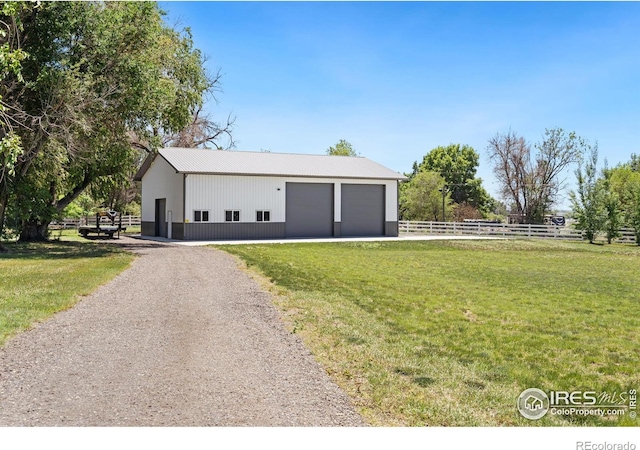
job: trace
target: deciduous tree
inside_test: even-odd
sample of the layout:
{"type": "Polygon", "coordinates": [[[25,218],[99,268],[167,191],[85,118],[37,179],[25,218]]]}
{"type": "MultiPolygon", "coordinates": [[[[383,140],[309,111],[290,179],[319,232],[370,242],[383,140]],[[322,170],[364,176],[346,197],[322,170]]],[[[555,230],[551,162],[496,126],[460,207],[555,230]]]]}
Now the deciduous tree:
{"type": "Polygon", "coordinates": [[[628,211],[629,217],[629,222],[634,230],[635,237],[637,245],[640,245],[640,188],[637,188],[634,193],[634,201],[631,205],[631,207],[628,211]]]}
{"type": "MultiPolygon", "coordinates": [[[[162,147],[200,148],[214,148],[220,150],[230,149],[235,147],[232,132],[235,121],[235,117],[229,115],[224,123],[216,122],[211,115],[203,112],[202,107],[199,107],[194,113],[190,122],[185,128],[176,132],[167,132],[162,137],[162,147]]],[[[220,77],[218,74],[212,81],[212,85],[219,83],[220,77]]]]}
{"type": "Polygon", "coordinates": [[[445,179],[435,172],[421,171],[416,175],[401,186],[400,201],[400,209],[403,220],[434,221],[445,221],[444,214],[448,212],[448,216],[452,214],[452,202],[449,194],[445,189],[445,213],[442,209],[443,199],[443,195],[442,191],[445,186],[445,179]]]}
{"type": "Polygon", "coordinates": [[[605,169],[604,174],[607,184],[609,195],[615,196],[619,202],[619,207],[621,214],[622,225],[634,228],[636,236],[636,241],[640,246],[640,159],[633,153],[629,162],[617,166],[611,169],[605,169]]]}
{"type": "Polygon", "coordinates": [[[458,204],[466,203],[484,213],[489,213],[493,203],[491,197],[482,186],[482,180],[476,177],[477,170],[479,163],[479,155],[471,146],[458,144],[451,144],[445,147],[440,146],[433,149],[425,155],[420,165],[414,164],[413,172],[430,171],[438,173],[443,177],[450,192],[451,199],[458,204]]]}
{"type": "Polygon", "coordinates": [[[24,81],[6,96],[20,105],[16,110],[29,117],[38,118],[38,127],[18,126],[15,133],[22,139],[23,153],[30,156],[17,163],[15,185],[12,191],[13,209],[22,219],[21,240],[45,239],[48,222],[90,185],[108,184],[126,179],[138,157],[130,139],[133,134],[153,148],[159,147],[161,134],[177,133],[189,124],[194,114],[202,105],[203,93],[211,88],[211,81],[204,72],[201,53],[193,47],[189,30],[176,30],[164,24],[161,11],[154,2],[44,2],[30,10],[18,11],[9,17],[22,25],[18,32],[20,47],[28,57],[23,60],[21,74],[24,81]]]}
{"type": "Polygon", "coordinates": [[[605,191],[603,183],[598,179],[597,172],[597,165],[598,151],[596,145],[590,151],[589,158],[585,161],[581,161],[575,173],[577,181],[577,192],[571,192],[570,196],[573,207],[573,213],[576,220],[576,228],[583,231],[586,239],[592,244],[598,232],[604,229],[607,219],[607,213],[605,207],[605,191]]]}
{"type": "Polygon", "coordinates": [[[0,251],[4,250],[1,239],[4,233],[4,226],[8,202],[18,166],[28,160],[30,155],[25,152],[21,137],[16,131],[21,127],[33,127],[39,123],[34,118],[28,117],[22,107],[21,93],[24,88],[24,80],[22,74],[22,64],[27,55],[22,48],[22,37],[23,26],[21,18],[31,12],[37,5],[31,2],[18,1],[14,2],[0,2],[0,251]]]}
{"type": "Polygon", "coordinates": [[[568,133],[559,128],[545,130],[543,141],[534,145],[536,152],[532,153],[530,144],[522,137],[511,130],[505,133],[499,133],[490,139],[487,151],[494,164],[494,173],[501,186],[501,190],[505,201],[514,205],[515,209],[514,213],[525,223],[542,223],[545,212],[549,211],[561,192],[566,186],[566,180],[562,178],[563,172],[572,164],[578,161],[588,145],[584,140],[572,132],[568,133]]]}
{"type": "Polygon", "coordinates": [[[607,170],[605,160],[605,168],[603,171],[603,176],[599,181],[603,184],[602,188],[604,192],[603,197],[604,207],[606,218],[604,229],[607,238],[607,242],[611,244],[613,239],[621,236],[620,229],[623,224],[623,212],[620,200],[618,194],[611,189],[611,172],[607,170]]]}
{"type": "Polygon", "coordinates": [[[357,152],[354,149],[352,145],[347,140],[341,139],[336,145],[335,147],[330,147],[326,150],[328,155],[343,156],[353,156],[351,157],[359,156],[357,152]]]}

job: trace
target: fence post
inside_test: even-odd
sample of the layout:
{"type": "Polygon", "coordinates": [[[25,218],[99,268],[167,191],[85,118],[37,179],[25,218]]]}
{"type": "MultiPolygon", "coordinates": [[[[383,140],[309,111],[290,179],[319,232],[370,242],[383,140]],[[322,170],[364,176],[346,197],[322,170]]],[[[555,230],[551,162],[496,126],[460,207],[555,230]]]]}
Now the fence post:
{"type": "Polygon", "coordinates": [[[528,237],[531,237],[531,224],[528,224],[528,237]]]}

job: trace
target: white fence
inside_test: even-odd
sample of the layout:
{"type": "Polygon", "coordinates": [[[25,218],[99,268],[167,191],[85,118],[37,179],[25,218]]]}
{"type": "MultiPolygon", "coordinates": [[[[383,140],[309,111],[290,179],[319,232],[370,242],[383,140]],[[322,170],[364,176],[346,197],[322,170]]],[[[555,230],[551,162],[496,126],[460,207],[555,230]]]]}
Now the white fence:
{"type": "MultiPolygon", "coordinates": [[[[509,237],[549,238],[554,239],[577,240],[583,239],[582,232],[569,226],[538,225],[528,224],[515,224],[471,222],[435,222],[399,221],[399,233],[404,234],[443,234],[509,237]]],[[[95,225],[96,219],[95,215],[86,218],[76,219],[65,219],[51,224],[51,228],[60,229],[74,229],[81,225],[95,225]]],[[[633,228],[624,228],[620,230],[621,237],[614,240],[621,243],[636,243],[633,228]]],[[[141,216],[124,215],[122,219],[122,225],[126,227],[141,226],[141,216]]],[[[596,240],[601,241],[606,240],[605,234],[600,234],[596,240]]]]}
{"type": "MultiPolygon", "coordinates": [[[[82,225],[96,225],[96,216],[95,215],[77,219],[75,218],[66,218],[62,220],[53,222],[49,225],[51,229],[75,229],[82,225]]],[[[141,216],[123,215],[122,218],[122,226],[124,227],[141,226],[141,216]]]]}
{"type": "MultiPolygon", "coordinates": [[[[566,226],[522,224],[489,223],[475,222],[433,222],[399,221],[399,233],[404,234],[448,234],[505,237],[520,237],[577,240],[583,239],[582,231],[566,226]]],[[[620,230],[621,237],[616,239],[615,242],[628,243],[635,243],[635,237],[633,229],[625,228],[620,230]]],[[[606,235],[598,235],[598,240],[606,240],[606,235]]]]}

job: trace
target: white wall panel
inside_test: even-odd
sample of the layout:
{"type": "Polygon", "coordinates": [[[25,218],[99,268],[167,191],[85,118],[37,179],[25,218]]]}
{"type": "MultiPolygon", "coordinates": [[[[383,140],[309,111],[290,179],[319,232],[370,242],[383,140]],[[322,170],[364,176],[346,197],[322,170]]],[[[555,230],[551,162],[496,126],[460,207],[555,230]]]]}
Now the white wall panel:
{"type": "Polygon", "coordinates": [[[256,222],[256,210],[271,210],[271,222],[285,222],[285,179],[273,177],[264,177],[221,175],[206,175],[188,174],[186,180],[187,193],[185,213],[189,222],[193,222],[193,210],[203,209],[210,210],[210,222],[225,222],[224,210],[240,210],[240,222],[256,222]]]}
{"type": "Polygon", "coordinates": [[[390,222],[396,222],[398,219],[398,183],[395,179],[391,181],[385,181],[386,188],[385,190],[386,194],[385,203],[386,206],[385,221],[390,222]]]}
{"type": "Polygon", "coordinates": [[[155,222],[155,199],[166,198],[166,205],[167,211],[172,211],[172,220],[175,222],[183,222],[183,175],[177,173],[161,156],[157,156],[153,163],[145,174],[142,181],[142,221],[155,222]]]}
{"type": "Polygon", "coordinates": [[[285,222],[286,195],[285,189],[287,182],[309,183],[334,183],[334,221],[340,221],[341,214],[340,187],[341,183],[358,184],[384,184],[386,188],[386,221],[397,221],[397,182],[392,180],[331,179],[327,178],[286,177],[271,177],[224,175],[209,175],[187,174],[186,179],[185,211],[187,222],[193,222],[193,210],[210,210],[210,222],[225,222],[224,210],[241,210],[240,222],[256,222],[256,210],[271,210],[271,222],[285,222]]]}

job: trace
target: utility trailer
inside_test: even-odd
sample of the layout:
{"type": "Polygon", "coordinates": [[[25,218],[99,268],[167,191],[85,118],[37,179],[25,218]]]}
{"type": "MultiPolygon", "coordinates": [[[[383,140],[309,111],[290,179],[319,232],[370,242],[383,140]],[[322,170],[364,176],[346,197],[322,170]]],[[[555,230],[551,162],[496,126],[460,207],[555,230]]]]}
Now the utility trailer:
{"type": "Polygon", "coordinates": [[[78,227],[79,234],[88,239],[89,234],[106,235],[112,239],[117,232],[118,239],[121,231],[126,231],[126,227],[122,227],[122,214],[116,211],[110,210],[108,211],[98,212],[96,215],[95,225],[82,225],[78,227]]]}

